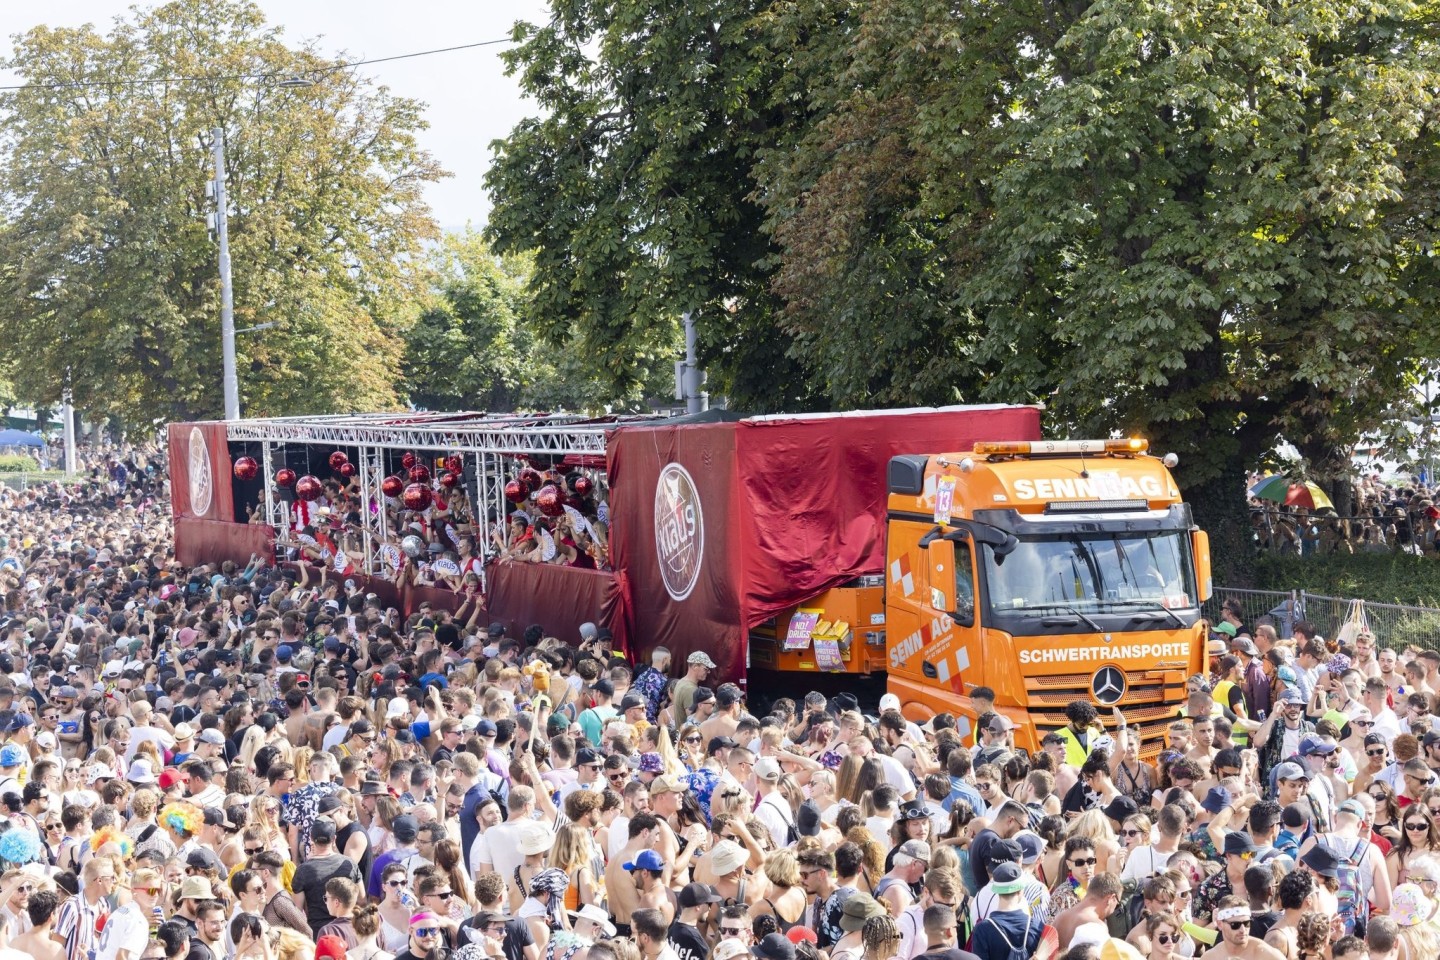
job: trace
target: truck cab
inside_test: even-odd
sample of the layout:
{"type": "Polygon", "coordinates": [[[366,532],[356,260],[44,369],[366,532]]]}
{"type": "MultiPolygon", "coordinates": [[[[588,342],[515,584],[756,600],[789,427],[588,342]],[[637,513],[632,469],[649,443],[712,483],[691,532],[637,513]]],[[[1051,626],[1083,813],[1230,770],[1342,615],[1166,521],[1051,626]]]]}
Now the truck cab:
{"type": "Polygon", "coordinates": [[[1144,439],[980,442],[968,453],[896,456],[889,462],[885,607],[888,684],[909,719],[921,722],[940,712],[954,713],[965,735],[977,716],[968,693],[980,685],[994,690],[996,709],[1015,723],[1016,744],[1036,751],[1044,735],[1066,725],[1065,707],[1074,700],[1090,700],[1104,716],[1117,707],[1142,737],[1142,754],[1152,754],[1162,748],[1165,727],[1185,698],[1185,679],[1202,668],[1205,645],[1200,608],[1211,592],[1208,537],[1196,527],[1169,471],[1175,459],[1150,456],[1144,439]]]}

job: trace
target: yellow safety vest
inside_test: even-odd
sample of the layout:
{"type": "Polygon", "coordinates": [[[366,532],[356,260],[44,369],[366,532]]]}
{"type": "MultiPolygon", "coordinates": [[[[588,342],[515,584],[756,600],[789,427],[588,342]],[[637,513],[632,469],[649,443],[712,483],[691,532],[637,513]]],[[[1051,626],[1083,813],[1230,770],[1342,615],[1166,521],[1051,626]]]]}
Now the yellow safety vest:
{"type": "MultiPolygon", "coordinates": [[[[1223,680],[1216,684],[1212,695],[1213,701],[1218,708],[1224,709],[1229,707],[1229,692],[1237,686],[1233,681],[1223,680]]],[[[1235,725],[1232,729],[1232,742],[1238,747],[1243,748],[1248,746],[1248,733],[1235,725]]],[[[1244,704],[1243,693],[1240,701],[1244,704]]]]}
{"type": "MultiPolygon", "coordinates": [[[[1083,765],[1089,754],[1089,749],[1081,744],[1077,736],[1068,724],[1058,730],[1058,735],[1065,741],[1065,764],[1078,768],[1083,765]]],[[[1093,745],[1093,730],[1089,739],[1093,745]]]]}

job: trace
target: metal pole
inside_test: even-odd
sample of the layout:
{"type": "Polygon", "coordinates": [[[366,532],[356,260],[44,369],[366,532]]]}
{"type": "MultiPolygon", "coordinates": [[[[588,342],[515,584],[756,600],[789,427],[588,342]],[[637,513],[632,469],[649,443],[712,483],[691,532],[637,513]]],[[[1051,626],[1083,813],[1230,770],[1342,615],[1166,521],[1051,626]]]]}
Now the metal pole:
{"type": "Polygon", "coordinates": [[[684,368],[683,384],[688,413],[697,413],[708,410],[709,399],[708,394],[703,391],[705,376],[698,366],[697,349],[697,335],[692,312],[684,311],[683,316],[686,346],[686,358],[684,368]]]}
{"type": "Polygon", "coordinates": [[[64,441],[64,470],[67,477],[75,475],[77,460],[73,398],[70,382],[70,371],[67,367],[66,385],[62,397],[63,435],[64,441]]]}
{"type": "Polygon", "coordinates": [[[235,332],[233,312],[233,295],[231,279],[231,265],[228,246],[228,225],[224,159],[224,130],[218,127],[212,130],[215,171],[214,187],[221,287],[222,360],[223,368],[224,420],[231,421],[240,419],[235,348],[235,332]]]}

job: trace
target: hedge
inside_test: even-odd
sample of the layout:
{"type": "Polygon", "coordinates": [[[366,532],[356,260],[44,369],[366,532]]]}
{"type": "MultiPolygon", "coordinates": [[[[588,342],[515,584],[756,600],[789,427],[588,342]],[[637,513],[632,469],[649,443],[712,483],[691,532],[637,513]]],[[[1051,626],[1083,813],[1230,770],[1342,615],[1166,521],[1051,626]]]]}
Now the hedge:
{"type": "Polygon", "coordinates": [[[38,463],[34,458],[27,455],[17,454],[0,455],[0,473],[30,473],[38,470],[38,463]]]}
{"type": "Polygon", "coordinates": [[[1262,555],[1255,560],[1255,589],[1285,591],[1301,589],[1312,593],[1384,603],[1393,603],[1440,608],[1440,558],[1391,553],[1375,554],[1292,556],[1262,555]]]}

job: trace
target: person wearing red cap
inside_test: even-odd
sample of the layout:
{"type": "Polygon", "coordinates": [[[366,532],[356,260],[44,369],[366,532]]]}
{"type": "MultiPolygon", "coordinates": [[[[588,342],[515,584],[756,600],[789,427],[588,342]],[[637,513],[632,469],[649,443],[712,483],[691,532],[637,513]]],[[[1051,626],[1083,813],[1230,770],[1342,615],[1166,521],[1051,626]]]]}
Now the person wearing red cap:
{"type": "Polygon", "coordinates": [[[334,935],[322,935],[316,943],[315,960],[347,960],[347,948],[343,939],[334,935]]]}

